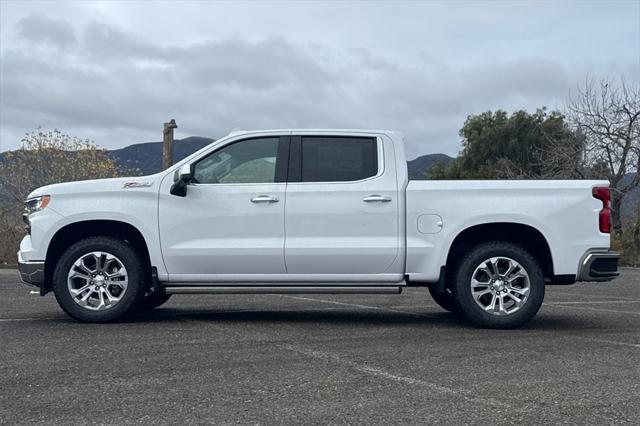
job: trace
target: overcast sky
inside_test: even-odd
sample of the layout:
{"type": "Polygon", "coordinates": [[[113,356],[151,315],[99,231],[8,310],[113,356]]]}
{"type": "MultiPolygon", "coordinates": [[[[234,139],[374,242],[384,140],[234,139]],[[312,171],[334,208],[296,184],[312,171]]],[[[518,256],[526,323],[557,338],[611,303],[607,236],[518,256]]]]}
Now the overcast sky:
{"type": "Polygon", "coordinates": [[[640,1],[492,2],[325,2],[317,3],[172,1],[37,2],[2,0],[0,4],[0,151],[17,148],[22,135],[40,126],[94,139],[101,147],[116,148],[139,142],[160,140],[162,122],[171,117],[178,121],[178,138],[193,135],[221,137],[233,129],[308,127],[387,128],[406,132],[409,157],[436,152],[456,154],[460,145],[458,131],[468,115],[491,109],[535,109],[541,106],[561,108],[568,93],[588,76],[640,79],[640,1]]]}

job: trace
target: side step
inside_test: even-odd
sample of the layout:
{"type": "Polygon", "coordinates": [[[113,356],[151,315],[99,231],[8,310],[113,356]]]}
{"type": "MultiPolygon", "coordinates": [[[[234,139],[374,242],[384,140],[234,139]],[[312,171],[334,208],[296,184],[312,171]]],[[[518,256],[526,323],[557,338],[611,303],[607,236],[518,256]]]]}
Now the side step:
{"type": "Polygon", "coordinates": [[[266,285],[256,286],[212,286],[208,285],[188,286],[176,286],[166,285],[163,290],[168,294],[398,294],[402,292],[402,287],[389,285],[387,286],[270,286],[266,285]]]}

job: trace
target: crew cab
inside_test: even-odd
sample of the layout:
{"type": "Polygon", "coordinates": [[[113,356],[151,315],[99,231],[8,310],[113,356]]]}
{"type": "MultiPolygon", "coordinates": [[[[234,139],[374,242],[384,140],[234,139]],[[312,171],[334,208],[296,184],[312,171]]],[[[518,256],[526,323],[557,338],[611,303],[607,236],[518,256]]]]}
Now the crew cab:
{"type": "Polygon", "coordinates": [[[18,258],[21,280],[38,287],[42,296],[52,291],[63,310],[80,321],[110,322],[139,310],[158,307],[174,294],[311,293],[399,293],[407,286],[427,286],[437,304],[480,327],[509,328],[525,325],[541,308],[546,284],[569,284],[579,281],[606,281],[618,276],[618,254],[610,250],[610,194],[607,182],[586,180],[409,181],[402,133],[387,131],[339,130],[269,130],[231,133],[160,173],[148,176],[61,183],[38,188],[29,195],[23,216],[28,232],[21,243],[18,258]]]}

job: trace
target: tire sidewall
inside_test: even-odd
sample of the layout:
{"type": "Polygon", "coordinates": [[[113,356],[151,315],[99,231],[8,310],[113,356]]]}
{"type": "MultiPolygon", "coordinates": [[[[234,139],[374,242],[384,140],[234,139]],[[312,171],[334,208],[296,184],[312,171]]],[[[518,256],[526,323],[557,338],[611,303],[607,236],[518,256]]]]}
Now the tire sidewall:
{"type": "Polygon", "coordinates": [[[138,253],[128,244],[122,240],[110,237],[92,237],[77,242],[64,252],[57,264],[53,276],[53,290],[59,304],[66,313],[80,321],[93,322],[104,322],[117,320],[132,312],[140,303],[144,295],[146,282],[143,264],[138,253]],[[75,302],[69,291],[67,281],[69,271],[76,260],[82,256],[93,251],[104,251],[116,256],[126,268],[128,276],[128,285],[122,298],[114,307],[100,311],[95,311],[84,308],[75,302]]]}
{"type": "Polygon", "coordinates": [[[521,247],[511,243],[503,242],[492,242],[480,245],[470,251],[463,259],[457,269],[453,290],[455,302],[459,309],[469,321],[480,327],[497,328],[512,328],[521,326],[533,318],[541,307],[545,291],[544,277],[540,266],[533,256],[521,247]],[[476,268],[484,261],[492,257],[509,257],[522,265],[529,276],[530,282],[529,294],[524,306],[512,314],[501,316],[494,315],[486,312],[476,303],[471,292],[471,279],[476,268]]]}

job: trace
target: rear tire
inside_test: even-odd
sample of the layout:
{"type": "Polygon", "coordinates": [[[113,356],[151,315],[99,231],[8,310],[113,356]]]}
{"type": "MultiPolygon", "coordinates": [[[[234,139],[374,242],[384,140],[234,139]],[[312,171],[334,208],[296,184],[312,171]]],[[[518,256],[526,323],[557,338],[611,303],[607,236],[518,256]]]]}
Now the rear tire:
{"type": "Polygon", "coordinates": [[[148,279],[142,258],[130,245],[118,238],[98,236],[86,238],[74,244],[63,253],[55,268],[53,276],[53,289],[57,302],[66,313],[79,321],[96,323],[114,321],[134,312],[143,300],[148,279]]]}
{"type": "Polygon", "coordinates": [[[437,304],[444,309],[452,313],[458,314],[459,311],[455,302],[452,291],[446,287],[443,293],[438,291],[433,287],[429,287],[429,291],[432,297],[437,304]]]}
{"type": "Polygon", "coordinates": [[[544,298],[545,288],[543,272],[536,259],[523,248],[513,243],[497,241],[481,244],[472,249],[463,257],[456,271],[452,290],[456,305],[465,318],[478,327],[503,329],[520,327],[531,320],[541,307],[544,298]]]}

